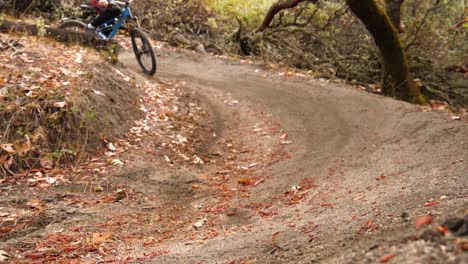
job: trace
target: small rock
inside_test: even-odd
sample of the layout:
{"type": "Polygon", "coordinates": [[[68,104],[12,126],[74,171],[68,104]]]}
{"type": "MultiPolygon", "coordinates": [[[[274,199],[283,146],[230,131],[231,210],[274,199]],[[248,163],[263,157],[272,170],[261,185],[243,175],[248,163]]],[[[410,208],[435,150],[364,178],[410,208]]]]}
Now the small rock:
{"type": "Polygon", "coordinates": [[[404,212],[400,215],[401,217],[404,221],[408,221],[409,219],[409,213],[405,212],[404,212]]]}

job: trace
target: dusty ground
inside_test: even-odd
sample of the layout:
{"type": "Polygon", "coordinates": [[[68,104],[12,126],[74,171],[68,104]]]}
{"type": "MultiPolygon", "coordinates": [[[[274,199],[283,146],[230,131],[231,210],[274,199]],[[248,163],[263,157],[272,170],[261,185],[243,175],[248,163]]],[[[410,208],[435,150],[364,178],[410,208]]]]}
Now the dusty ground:
{"type": "Polygon", "coordinates": [[[447,236],[437,242],[422,240],[420,234],[441,224],[447,217],[467,215],[467,165],[468,133],[466,120],[452,120],[449,113],[430,111],[402,102],[363,92],[343,85],[266,70],[246,62],[234,62],[208,56],[191,55],[158,49],[159,71],[153,79],[138,75],[139,70],[132,54],[123,54],[121,59],[130,74],[136,73],[137,82],[149,82],[139,103],[146,116],[137,120],[125,138],[114,142],[116,150],[101,161],[96,160],[76,169],[69,183],[38,194],[33,189],[11,190],[2,183],[3,199],[20,208],[39,208],[42,217],[21,233],[2,237],[0,248],[8,253],[11,261],[27,263],[48,261],[86,263],[106,262],[130,263],[375,263],[387,261],[391,263],[467,263],[466,242],[463,237],[447,236]],[[434,224],[415,230],[415,221],[421,215],[431,215],[434,224]],[[105,161],[109,158],[114,161],[122,161],[123,166],[110,166],[105,161]],[[30,204],[30,198],[36,198],[37,204],[30,204]]]}

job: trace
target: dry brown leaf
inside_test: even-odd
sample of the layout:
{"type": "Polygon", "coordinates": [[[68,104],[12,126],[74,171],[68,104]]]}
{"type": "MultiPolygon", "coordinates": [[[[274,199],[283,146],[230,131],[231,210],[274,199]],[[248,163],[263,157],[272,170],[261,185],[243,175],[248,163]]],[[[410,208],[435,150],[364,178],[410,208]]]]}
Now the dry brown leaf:
{"type": "Polygon", "coordinates": [[[6,160],[7,161],[3,164],[5,169],[9,169],[13,163],[13,156],[11,156],[6,160]]]}
{"type": "Polygon", "coordinates": [[[115,147],[112,143],[108,143],[107,146],[107,147],[110,151],[114,151],[115,153],[116,149],[115,147]]]}
{"type": "Polygon", "coordinates": [[[239,178],[238,180],[238,184],[245,186],[251,185],[255,183],[254,182],[251,178],[247,177],[243,178],[239,178]]]}
{"type": "Polygon", "coordinates": [[[8,157],[7,155],[3,155],[1,156],[0,157],[0,166],[1,166],[7,161],[8,157]]]}
{"type": "Polygon", "coordinates": [[[111,242],[111,239],[110,239],[112,235],[110,232],[106,232],[104,233],[94,233],[90,236],[87,236],[84,241],[85,246],[86,245],[93,246],[97,246],[104,243],[111,242]]]}
{"type": "Polygon", "coordinates": [[[26,203],[27,207],[28,205],[31,209],[35,210],[35,214],[38,215],[42,213],[45,209],[45,206],[43,202],[39,200],[31,200],[26,203]]]}
{"type": "Polygon", "coordinates": [[[2,144],[1,147],[1,149],[8,153],[12,154],[16,153],[16,151],[13,144],[2,144]]]}
{"type": "Polygon", "coordinates": [[[59,102],[56,102],[52,105],[57,108],[62,108],[66,106],[67,104],[67,102],[63,101],[59,102]]]}
{"type": "Polygon", "coordinates": [[[31,145],[28,141],[27,143],[19,143],[14,145],[16,152],[19,156],[22,156],[29,152],[32,148],[31,149],[31,145]]]}
{"type": "Polygon", "coordinates": [[[41,137],[44,140],[46,140],[45,136],[44,136],[46,133],[45,129],[41,126],[39,127],[34,131],[34,135],[33,135],[31,140],[32,140],[33,143],[36,143],[41,137]]]}
{"type": "Polygon", "coordinates": [[[39,159],[41,167],[45,168],[46,169],[52,169],[53,165],[53,162],[46,156],[43,157],[39,159]]]}

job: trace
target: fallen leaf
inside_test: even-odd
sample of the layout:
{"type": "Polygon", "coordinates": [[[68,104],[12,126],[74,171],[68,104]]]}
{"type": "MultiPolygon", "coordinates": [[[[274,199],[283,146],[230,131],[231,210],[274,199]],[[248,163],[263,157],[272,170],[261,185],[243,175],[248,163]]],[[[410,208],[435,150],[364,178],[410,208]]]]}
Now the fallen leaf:
{"type": "Polygon", "coordinates": [[[426,202],[424,205],[424,207],[428,207],[433,206],[438,204],[438,202],[436,201],[428,201],[430,202],[426,202]]]}
{"type": "Polygon", "coordinates": [[[262,178],[256,181],[252,184],[254,187],[265,181],[266,180],[262,178]]]}
{"type": "Polygon", "coordinates": [[[393,253],[385,255],[380,258],[380,263],[385,263],[389,261],[397,255],[393,253]]]}
{"type": "Polygon", "coordinates": [[[104,95],[101,91],[95,90],[93,90],[94,93],[101,96],[105,96],[104,95]]]}
{"type": "Polygon", "coordinates": [[[7,213],[0,212],[0,217],[6,217],[10,215],[11,214],[7,213]]]}
{"type": "Polygon", "coordinates": [[[0,262],[3,262],[9,260],[10,256],[6,251],[2,250],[0,250],[0,262]]]}
{"type": "Polygon", "coordinates": [[[111,242],[111,239],[110,239],[112,235],[110,232],[106,232],[104,233],[94,233],[90,236],[87,236],[84,241],[85,246],[86,245],[93,246],[97,246],[101,244],[111,242]]]}
{"type": "Polygon", "coordinates": [[[1,147],[1,149],[7,152],[8,153],[12,154],[16,153],[16,151],[13,144],[2,144],[1,147]]]}
{"type": "Polygon", "coordinates": [[[45,206],[42,202],[43,201],[37,200],[32,200],[28,201],[25,205],[29,206],[31,209],[35,209],[41,211],[43,210],[45,206]]]}
{"type": "Polygon", "coordinates": [[[114,145],[111,143],[109,143],[108,142],[107,147],[110,151],[116,151],[116,149],[114,145]]]}
{"type": "Polygon", "coordinates": [[[193,224],[193,227],[198,228],[202,227],[207,220],[208,219],[204,218],[200,220],[193,224]]]}
{"type": "Polygon", "coordinates": [[[66,106],[67,104],[67,103],[63,101],[61,102],[56,102],[52,105],[57,108],[62,108],[66,106]]]}
{"type": "Polygon", "coordinates": [[[416,225],[415,223],[416,229],[419,229],[423,227],[432,223],[432,221],[433,217],[428,215],[424,215],[426,216],[421,216],[416,219],[416,225]]]}
{"type": "Polygon", "coordinates": [[[254,183],[252,179],[247,177],[245,178],[239,178],[238,180],[238,184],[245,186],[252,185],[254,183]]]}
{"type": "Polygon", "coordinates": [[[272,240],[271,238],[273,244],[275,244],[275,240],[277,236],[278,236],[280,232],[279,231],[275,232],[272,236],[272,240]]]}
{"type": "Polygon", "coordinates": [[[29,254],[25,254],[25,257],[32,259],[38,259],[45,258],[46,256],[46,254],[44,253],[27,253],[29,254]]]}
{"type": "Polygon", "coordinates": [[[31,146],[30,143],[19,143],[14,145],[14,149],[15,149],[17,154],[20,156],[22,156],[31,150],[31,146]]]}
{"type": "Polygon", "coordinates": [[[47,169],[52,169],[53,165],[53,163],[47,156],[43,156],[45,157],[40,158],[40,164],[42,168],[47,169]]]}
{"type": "Polygon", "coordinates": [[[445,236],[448,232],[448,228],[440,226],[436,226],[435,229],[443,236],[445,236]]]}
{"type": "Polygon", "coordinates": [[[192,159],[191,163],[194,164],[199,164],[203,165],[204,163],[202,159],[196,155],[195,154],[192,158],[192,159]]]}
{"type": "Polygon", "coordinates": [[[110,161],[110,164],[116,166],[123,166],[124,164],[123,162],[118,159],[114,159],[110,161]]]}
{"type": "Polygon", "coordinates": [[[1,156],[0,157],[0,166],[1,166],[7,161],[8,157],[7,155],[3,155],[1,156]]]}
{"type": "Polygon", "coordinates": [[[464,252],[468,251],[468,240],[464,238],[460,238],[462,239],[457,239],[456,253],[457,252],[464,252]]]}
{"type": "Polygon", "coordinates": [[[13,163],[13,156],[10,156],[8,160],[3,164],[5,169],[9,169],[13,163]]]}
{"type": "Polygon", "coordinates": [[[82,54],[79,52],[75,54],[77,55],[76,56],[75,63],[80,64],[83,62],[82,54]]]}

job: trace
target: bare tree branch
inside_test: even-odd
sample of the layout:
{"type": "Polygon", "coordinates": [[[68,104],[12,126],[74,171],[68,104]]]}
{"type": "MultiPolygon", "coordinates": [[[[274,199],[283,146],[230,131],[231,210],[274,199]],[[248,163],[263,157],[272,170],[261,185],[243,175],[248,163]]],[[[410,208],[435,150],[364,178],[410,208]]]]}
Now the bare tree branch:
{"type": "Polygon", "coordinates": [[[258,29],[257,28],[256,32],[261,32],[268,28],[275,15],[279,12],[285,9],[288,9],[296,7],[299,3],[306,2],[315,3],[319,0],[280,0],[271,7],[267,13],[262,23],[258,29]]]}

